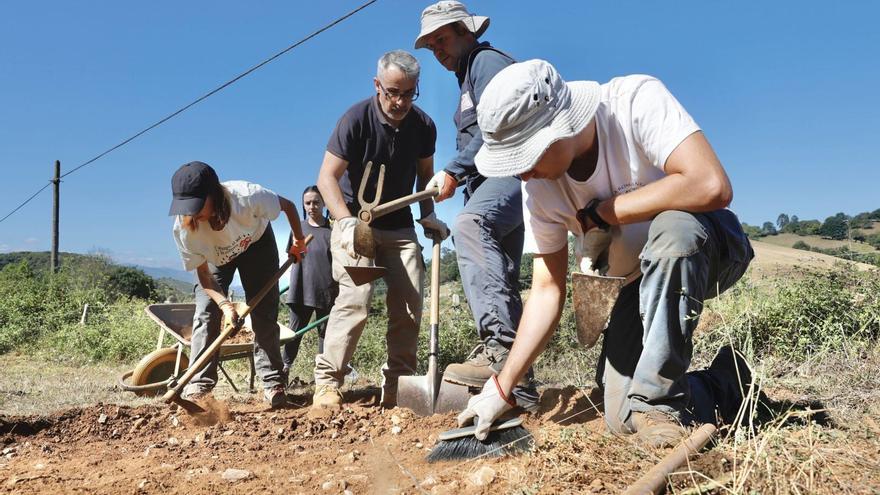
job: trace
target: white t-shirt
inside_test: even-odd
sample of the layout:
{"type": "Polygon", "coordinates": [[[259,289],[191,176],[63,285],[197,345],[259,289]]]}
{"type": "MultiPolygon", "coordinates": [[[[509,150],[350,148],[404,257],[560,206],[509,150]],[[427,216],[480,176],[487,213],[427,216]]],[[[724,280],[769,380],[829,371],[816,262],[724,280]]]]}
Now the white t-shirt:
{"type": "MultiPolygon", "coordinates": [[[[603,200],[638,189],[665,176],[664,169],[668,156],[685,138],[700,129],[688,113],[658,79],[644,75],[633,75],[615,78],[600,87],[600,102],[595,116],[598,135],[599,155],[596,170],[590,178],[582,182],[574,180],[567,173],[557,180],[533,179],[523,183],[524,220],[537,254],[548,254],[558,251],[567,245],[568,231],[578,236],[583,234],[575,213],[595,197],[603,200]]],[[[639,254],[646,242],[650,221],[612,227],[612,241],[609,251],[609,276],[626,276],[634,274],[639,270],[639,254]]]]}
{"type": "Polygon", "coordinates": [[[276,193],[257,184],[244,181],[227,181],[220,184],[225,188],[227,198],[230,202],[230,217],[224,228],[219,231],[214,231],[207,222],[200,222],[199,227],[196,231],[189,231],[181,225],[180,216],[176,217],[173,232],[185,269],[190,271],[207,262],[215,266],[221,266],[229,262],[261,238],[269,221],[276,219],[281,211],[279,198],[276,193]]]}

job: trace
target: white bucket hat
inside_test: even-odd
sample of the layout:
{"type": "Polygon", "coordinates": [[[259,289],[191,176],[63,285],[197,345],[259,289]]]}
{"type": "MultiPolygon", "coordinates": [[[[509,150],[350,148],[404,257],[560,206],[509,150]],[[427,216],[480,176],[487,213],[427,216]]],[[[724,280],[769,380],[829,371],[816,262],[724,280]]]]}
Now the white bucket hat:
{"type": "Polygon", "coordinates": [[[415,42],[415,49],[419,49],[425,47],[425,42],[423,38],[445,25],[454,23],[460,21],[478,38],[484,33],[489,26],[490,22],[489,18],[485,16],[476,16],[471,14],[461,2],[445,0],[436,3],[424,9],[421,15],[421,30],[415,42]]]}
{"type": "Polygon", "coordinates": [[[477,108],[477,118],[484,142],[474,159],[479,173],[487,177],[514,176],[531,170],[549,146],[558,140],[573,136],[582,130],[594,116],[599,103],[599,83],[592,81],[579,81],[566,83],[548,61],[536,59],[510,65],[495,75],[485,89],[477,108]]]}

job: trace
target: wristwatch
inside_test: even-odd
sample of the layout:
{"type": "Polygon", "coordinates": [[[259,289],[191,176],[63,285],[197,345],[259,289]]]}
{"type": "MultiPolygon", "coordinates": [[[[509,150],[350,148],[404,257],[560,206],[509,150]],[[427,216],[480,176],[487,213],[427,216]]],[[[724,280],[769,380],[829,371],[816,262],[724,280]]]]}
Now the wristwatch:
{"type": "Polygon", "coordinates": [[[580,224],[584,233],[587,233],[587,218],[598,228],[603,231],[607,231],[610,230],[610,225],[600,216],[596,210],[601,200],[597,198],[594,198],[589,201],[585,207],[577,211],[576,217],[580,224]]]}

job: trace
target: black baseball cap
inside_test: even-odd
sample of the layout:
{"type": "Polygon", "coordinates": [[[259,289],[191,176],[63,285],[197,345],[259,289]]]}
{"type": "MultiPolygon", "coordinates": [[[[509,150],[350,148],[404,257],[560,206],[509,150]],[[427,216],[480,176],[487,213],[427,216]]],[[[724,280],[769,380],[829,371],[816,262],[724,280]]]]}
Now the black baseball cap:
{"type": "Polygon", "coordinates": [[[177,170],[172,178],[172,189],[173,197],[169,212],[169,216],[178,215],[195,215],[202,209],[208,195],[220,185],[216,172],[207,164],[197,161],[193,161],[182,166],[177,170]]]}

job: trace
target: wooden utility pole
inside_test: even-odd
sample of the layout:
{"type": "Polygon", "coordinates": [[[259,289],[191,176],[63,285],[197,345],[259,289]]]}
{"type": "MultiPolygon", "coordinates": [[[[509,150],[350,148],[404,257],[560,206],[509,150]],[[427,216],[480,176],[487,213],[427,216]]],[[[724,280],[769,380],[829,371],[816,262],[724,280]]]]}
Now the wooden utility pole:
{"type": "Polygon", "coordinates": [[[55,166],[54,179],[52,180],[54,193],[53,198],[52,238],[52,245],[50,259],[50,264],[51,274],[57,271],[59,263],[59,200],[60,178],[60,161],[56,159],[55,166]]]}

